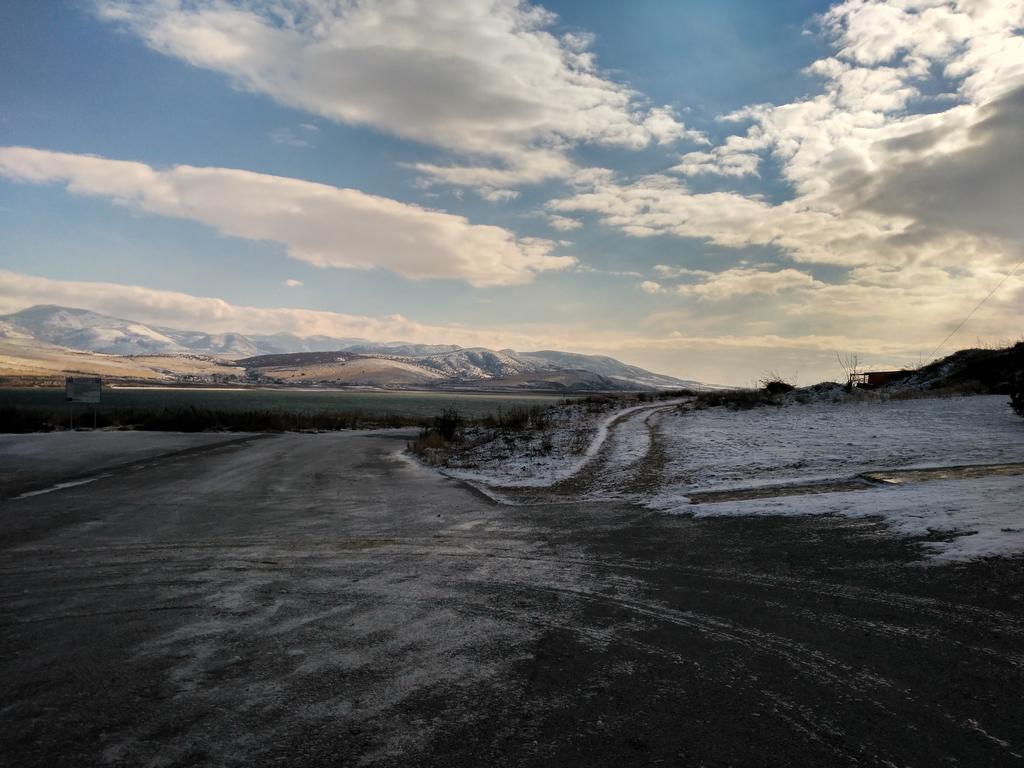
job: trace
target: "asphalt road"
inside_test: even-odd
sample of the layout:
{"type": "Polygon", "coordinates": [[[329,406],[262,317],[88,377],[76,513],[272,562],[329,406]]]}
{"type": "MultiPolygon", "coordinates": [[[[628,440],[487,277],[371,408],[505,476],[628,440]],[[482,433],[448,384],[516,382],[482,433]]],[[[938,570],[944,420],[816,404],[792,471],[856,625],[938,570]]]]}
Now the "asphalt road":
{"type": "Polygon", "coordinates": [[[922,566],[916,542],[895,539],[879,521],[829,518],[694,519],[656,515],[625,505],[540,501],[508,508],[398,458],[402,433],[254,437],[120,465],[87,484],[0,502],[0,763],[12,766],[106,765],[739,766],[996,766],[1024,764],[1024,560],[1017,558],[954,566],[922,566]]]}

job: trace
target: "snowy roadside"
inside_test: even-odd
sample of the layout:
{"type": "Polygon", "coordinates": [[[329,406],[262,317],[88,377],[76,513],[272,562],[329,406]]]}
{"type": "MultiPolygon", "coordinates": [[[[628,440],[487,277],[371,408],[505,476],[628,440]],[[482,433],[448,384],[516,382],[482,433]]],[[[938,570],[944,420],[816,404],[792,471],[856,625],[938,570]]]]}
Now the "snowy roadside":
{"type": "Polygon", "coordinates": [[[855,491],[690,504],[690,495],[700,491],[750,488],[820,480],[846,480],[871,470],[1024,462],[1024,421],[1012,414],[1003,395],[897,401],[798,405],[737,411],[718,408],[668,413],[660,421],[668,455],[661,488],[646,501],[649,508],[700,517],[751,515],[806,515],[839,514],[851,517],[883,516],[896,533],[911,536],[945,536],[943,540],[925,544],[934,560],[964,560],[982,556],[1024,552],[1024,476],[965,478],[873,487],[855,491]]]}
{"type": "Polygon", "coordinates": [[[874,470],[1024,461],[1024,421],[1012,413],[1004,395],[928,399],[829,403],[755,408],[743,411],[715,408],[674,411],[663,416],[659,424],[666,443],[665,494],[684,495],[687,490],[713,490],[788,482],[839,479],[874,470]]]}
{"type": "Polygon", "coordinates": [[[869,487],[862,491],[771,498],[692,505],[681,499],[671,501],[665,494],[650,503],[665,511],[691,514],[695,517],[841,515],[851,518],[883,517],[894,533],[910,537],[934,537],[923,544],[931,562],[965,561],[981,557],[1024,553],[1024,476],[995,476],[991,477],[926,482],[893,486],[869,487]]]}
{"type": "MultiPolygon", "coordinates": [[[[426,463],[447,476],[481,485],[502,488],[545,488],[578,474],[605,446],[614,424],[646,411],[672,408],[686,399],[665,400],[643,402],[627,407],[616,407],[614,402],[602,404],[586,402],[548,409],[546,413],[547,423],[540,428],[518,432],[503,431],[495,428],[472,428],[465,431],[462,445],[426,463]]],[[[642,437],[649,440],[645,428],[642,437]]]]}
{"type": "Polygon", "coordinates": [[[736,410],[723,407],[677,407],[688,399],[645,402],[617,408],[614,403],[579,403],[546,410],[540,423],[514,430],[474,428],[466,430],[462,443],[434,454],[423,464],[452,478],[468,482],[500,502],[517,503],[501,491],[545,489],[575,476],[577,498],[592,501],[628,501],[657,511],[695,516],[842,515],[852,518],[882,516],[897,535],[928,538],[923,547],[933,561],[954,561],[1024,552],[1024,476],[1015,469],[990,476],[904,477],[894,484],[857,479],[866,473],[925,468],[1024,463],[1024,421],[1011,413],[1004,395],[903,400],[851,399],[736,410]],[[809,486],[829,484],[799,491],[784,486],[809,486]]]}

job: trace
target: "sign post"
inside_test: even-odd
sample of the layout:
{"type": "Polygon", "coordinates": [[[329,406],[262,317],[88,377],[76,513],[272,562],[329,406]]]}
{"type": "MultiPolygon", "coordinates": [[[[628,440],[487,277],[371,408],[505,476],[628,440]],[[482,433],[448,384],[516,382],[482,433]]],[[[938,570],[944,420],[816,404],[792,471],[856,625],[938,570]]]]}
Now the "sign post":
{"type": "Polygon", "coordinates": [[[75,403],[93,404],[94,418],[94,430],[97,425],[97,411],[96,406],[100,403],[102,387],[101,377],[89,377],[78,376],[74,377],[66,377],[65,388],[65,399],[69,404],[71,429],[74,429],[73,414],[73,408],[75,403]]]}

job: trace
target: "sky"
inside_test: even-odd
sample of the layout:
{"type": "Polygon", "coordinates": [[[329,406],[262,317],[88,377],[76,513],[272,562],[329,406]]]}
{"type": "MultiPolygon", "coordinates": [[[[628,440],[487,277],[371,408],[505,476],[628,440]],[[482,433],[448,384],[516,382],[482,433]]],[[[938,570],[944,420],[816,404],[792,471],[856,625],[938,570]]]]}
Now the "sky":
{"type": "Polygon", "coordinates": [[[960,347],[1016,342],[1024,330],[1024,0],[784,0],[588,0],[536,3],[507,0],[9,0],[0,6],[0,313],[49,302],[184,329],[330,336],[605,354],[663,373],[714,383],[748,384],[773,374],[804,384],[841,377],[839,358],[855,355],[868,367],[914,366],[960,347]]]}

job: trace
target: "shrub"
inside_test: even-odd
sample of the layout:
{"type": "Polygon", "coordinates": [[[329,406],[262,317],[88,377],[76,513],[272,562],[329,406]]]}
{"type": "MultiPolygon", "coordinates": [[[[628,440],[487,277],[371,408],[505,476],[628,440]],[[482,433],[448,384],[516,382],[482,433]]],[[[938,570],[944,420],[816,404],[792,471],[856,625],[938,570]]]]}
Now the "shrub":
{"type": "Polygon", "coordinates": [[[675,399],[685,397],[691,397],[696,395],[695,391],[687,389],[678,389],[680,390],[666,391],[659,391],[655,396],[658,400],[665,399],[675,399]]]}
{"type": "Polygon", "coordinates": [[[763,375],[759,382],[759,386],[772,395],[778,395],[785,394],[792,391],[796,388],[792,382],[787,380],[777,372],[772,371],[763,375]]]}
{"type": "Polygon", "coordinates": [[[1010,397],[1010,406],[1017,415],[1024,417],[1024,346],[1017,345],[1019,349],[1015,350],[1016,358],[1016,368],[1011,382],[1010,397]]]}
{"type": "Polygon", "coordinates": [[[528,408],[522,407],[512,407],[507,410],[499,409],[496,417],[490,414],[479,422],[482,426],[499,429],[502,433],[517,432],[529,430],[544,430],[549,426],[550,416],[548,408],[540,406],[532,406],[528,408]]]}
{"type": "Polygon", "coordinates": [[[736,389],[732,390],[715,390],[700,392],[696,398],[696,404],[698,408],[725,406],[733,409],[744,410],[764,405],[772,405],[777,404],[771,395],[762,389],[736,389]]]}
{"type": "Polygon", "coordinates": [[[464,419],[454,406],[445,409],[435,418],[432,426],[424,427],[417,438],[407,444],[408,450],[419,457],[429,461],[434,458],[433,454],[447,448],[450,444],[461,441],[464,419]]]}
{"type": "Polygon", "coordinates": [[[446,443],[442,435],[437,431],[429,427],[421,430],[419,436],[414,440],[406,444],[408,450],[420,458],[428,458],[433,451],[437,451],[445,447],[446,443]]]}
{"type": "Polygon", "coordinates": [[[444,409],[440,415],[435,418],[435,429],[446,442],[452,442],[456,440],[460,434],[463,423],[463,420],[455,406],[444,409]]]}
{"type": "Polygon", "coordinates": [[[763,387],[769,394],[774,395],[785,394],[794,390],[795,386],[783,380],[772,380],[764,383],[763,387]]]}

